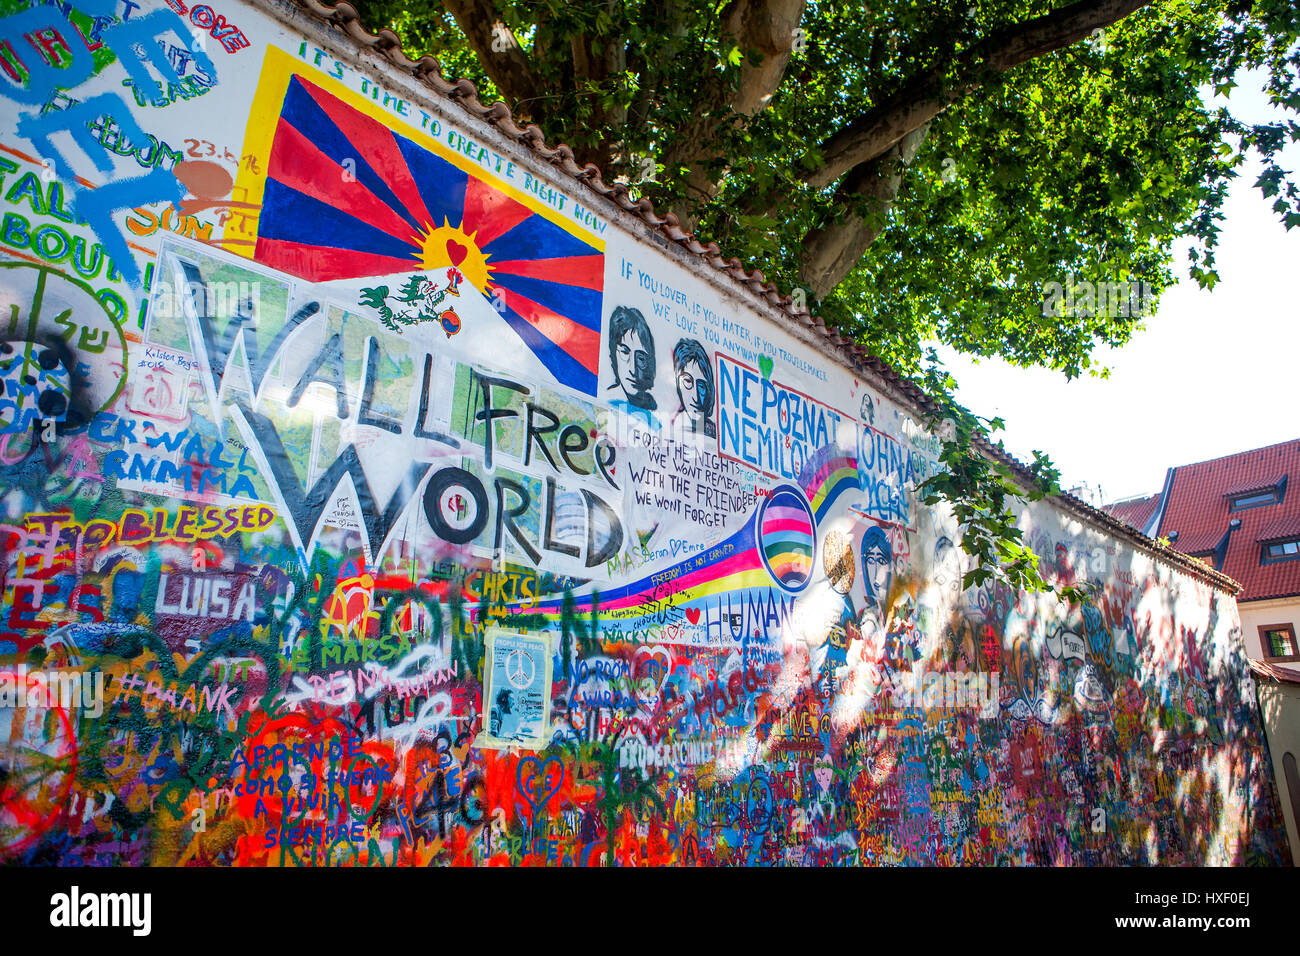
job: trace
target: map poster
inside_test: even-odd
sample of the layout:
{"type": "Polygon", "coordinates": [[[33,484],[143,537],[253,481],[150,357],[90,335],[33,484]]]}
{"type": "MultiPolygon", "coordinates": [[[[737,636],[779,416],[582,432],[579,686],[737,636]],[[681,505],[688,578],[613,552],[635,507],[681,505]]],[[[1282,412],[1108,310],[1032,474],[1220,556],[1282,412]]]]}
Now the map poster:
{"type": "Polygon", "coordinates": [[[539,750],[549,745],[552,666],[551,638],[545,634],[525,634],[493,629],[486,635],[482,710],[487,722],[475,741],[475,746],[496,749],[513,748],[539,750]]]}

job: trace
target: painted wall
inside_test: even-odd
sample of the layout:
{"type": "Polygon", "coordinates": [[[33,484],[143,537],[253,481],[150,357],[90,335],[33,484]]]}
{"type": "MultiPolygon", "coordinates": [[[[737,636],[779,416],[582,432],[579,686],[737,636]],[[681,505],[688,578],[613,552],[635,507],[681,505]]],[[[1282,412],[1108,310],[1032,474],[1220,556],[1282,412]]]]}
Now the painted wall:
{"type": "Polygon", "coordinates": [[[1044,504],[1022,515],[1027,537],[1060,579],[1098,583],[1096,602],[1077,609],[993,586],[965,591],[952,517],[918,505],[910,489],[935,470],[937,443],[905,408],[770,318],[733,283],[651,237],[608,204],[294,7],[89,0],[30,8],[5,0],[0,35],[0,371],[0,486],[5,554],[0,652],[0,859],[25,863],[293,865],[427,863],[1037,864],[1280,862],[1287,851],[1233,598],[1044,504]]]}

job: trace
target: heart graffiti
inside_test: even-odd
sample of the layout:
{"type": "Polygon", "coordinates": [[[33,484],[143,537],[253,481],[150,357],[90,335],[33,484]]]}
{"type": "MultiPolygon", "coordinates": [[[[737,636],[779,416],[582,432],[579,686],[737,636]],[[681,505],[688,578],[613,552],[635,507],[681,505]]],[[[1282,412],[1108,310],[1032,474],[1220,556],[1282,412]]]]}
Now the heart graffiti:
{"type": "Polygon", "coordinates": [[[518,788],[535,814],[552,797],[558,792],[562,784],[564,775],[564,765],[558,757],[552,756],[543,761],[529,755],[518,762],[516,778],[518,788]],[[555,770],[554,781],[552,785],[552,769],[555,770]]]}
{"type": "Polygon", "coordinates": [[[638,685],[642,697],[654,697],[659,693],[671,675],[673,669],[671,656],[668,651],[661,647],[657,647],[652,650],[641,647],[634,656],[634,666],[638,681],[638,685]]]}
{"type": "Polygon", "coordinates": [[[823,793],[828,790],[834,774],[834,768],[829,755],[824,755],[816,760],[814,764],[814,776],[818,785],[823,793]]]}

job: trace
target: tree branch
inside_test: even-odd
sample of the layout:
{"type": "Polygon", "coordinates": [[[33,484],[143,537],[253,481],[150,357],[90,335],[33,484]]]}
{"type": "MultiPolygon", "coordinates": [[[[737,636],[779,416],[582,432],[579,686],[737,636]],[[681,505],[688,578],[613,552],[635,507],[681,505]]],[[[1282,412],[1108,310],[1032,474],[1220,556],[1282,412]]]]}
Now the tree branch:
{"type": "Polygon", "coordinates": [[[795,32],[802,16],[805,0],[735,0],[723,12],[723,34],[736,40],[741,49],[759,52],[760,58],[756,60],[748,57],[742,62],[740,82],[727,104],[736,113],[749,118],[765,108],[781,82],[793,48],[795,32]]]}
{"type": "Polygon", "coordinates": [[[733,0],[722,12],[722,36],[757,57],[747,56],[742,63],[738,85],[733,91],[712,76],[703,82],[694,116],[677,134],[661,160],[669,166],[688,166],[687,181],[690,195],[670,207],[688,231],[694,228],[693,208],[698,201],[712,199],[718,188],[716,171],[709,168],[709,160],[714,158],[719,136],[730,127],[741,127],[767,106],[781,82],[793,48],[795,31],[801,19],[806,0],[733,0]]]}
{"type": "Polygon", "coordinates": [[[934,69],[906,83],[899,91],[828,139],[821,147],[822,164],[802,177],[809,185],[819,188],[826,187],[854,168],[883,155],[910,132],[927,123],[954,102],[980,85],[990,73],[1001,74],[1020,64],[1069,45],[1151,3],[1153,0],[1084,0],[994,34],[963,52],[949,70],[934,69]]]}
{"type": "Polygon", "coordinates": [[[837,189],[835,208],[840,209],[863,198],[868,208],[866,213],[847,212],[843,221],[827,223],[810,231],[805,237],[799,271],[801,282],[809,287],[816,299],[824,298],[856,265],[869,245],[876,239],[887,223],[889,210],[898,194],[906,167],[914,158],[929,130],[926,124],[907,134],[880,156],[853,169],[837,189]]]}
{"type": "Polygon", "coordinates": [[[454,17],[487,74],[515,112],[517,121],[530,118],[525,101],[537,94],[540,84],[526,55],[511,34],[512,44],[504,51],[493,51],[493,27],[500,21],[500,15],[491,0],[444,0],[445,7],[454,17]]]}

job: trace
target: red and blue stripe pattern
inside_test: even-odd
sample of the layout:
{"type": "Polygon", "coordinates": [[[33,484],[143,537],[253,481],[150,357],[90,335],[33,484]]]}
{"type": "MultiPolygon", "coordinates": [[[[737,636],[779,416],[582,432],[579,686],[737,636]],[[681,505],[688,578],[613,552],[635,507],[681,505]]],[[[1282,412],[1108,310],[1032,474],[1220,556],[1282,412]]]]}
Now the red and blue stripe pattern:
{"type": "Polygon", "coordinates": [[[604,253],[518,201],[297,75],[288,86],[271,147],[254,259],[277,269],[314,282],[420,271],[423,237],[445,223],[472,237],[485,258],[492,277],[484,294],[503,303],[502,318],[561,383],[594,396],[599,363],[604,253]]]}

